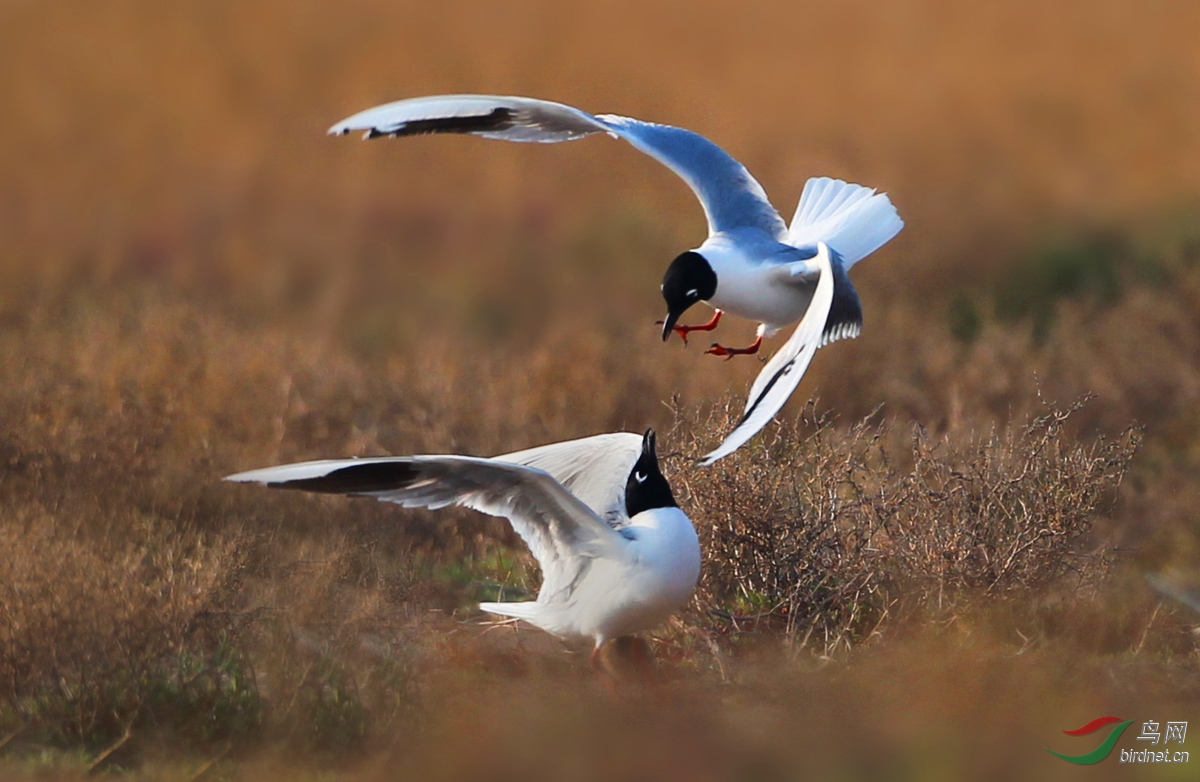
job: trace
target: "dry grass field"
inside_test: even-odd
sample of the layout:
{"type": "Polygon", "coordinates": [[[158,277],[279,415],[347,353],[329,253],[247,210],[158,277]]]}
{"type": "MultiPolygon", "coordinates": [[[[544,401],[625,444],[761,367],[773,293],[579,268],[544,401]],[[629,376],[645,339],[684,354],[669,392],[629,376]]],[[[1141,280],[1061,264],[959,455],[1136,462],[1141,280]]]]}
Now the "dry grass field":
{"type": "MultiPolygon", "coordinates": [[[[1200,585],[1200,5],[1181,1],[730,3],[381,2],[6,2],[0,9],[0,517],[0,779],[256,779],[1190,779],[1193,766],[1070,765],[1042,751],[1086,752],[1099,741],[1061,734],[1105,713],[1136,721],[1118,746],[1140,750],[1133,731],[1145,720],[1200,720],[1200,614],[1146,582],[1200,585]],[[689,460],[717,444],[760,364],[720,360],[656,337],[662,269],[704,236],[703,216],[685,185],[626,145],[596,138],[552,147],[446,137],[366,142],[323,135],[333,121],[378,102],[443,91],[524,94],[681,125],[708,135],[748,165],[788,218],[808,175],[834,175],[887,190],[908,224],[901,236],[853,270],[867,316],[862,338],[820,351],[793,402],[751,445],[707,471],[689,460]],[[667,474],[701,533],[706,563],[696,599],[653,637],[658,681],[605,690],[580,652],[532,630],[491,625],[474,604],[534,592],[538,570],[504,523],[465,512],[417,513],[362,500],[278,494],[218,480],[238,470],[309,458],[411,452],[491,454],[594,433],[657,426],[667,474]]],[[[753,326],[730,318],[717,334],[736,345],[753,326]]]]}

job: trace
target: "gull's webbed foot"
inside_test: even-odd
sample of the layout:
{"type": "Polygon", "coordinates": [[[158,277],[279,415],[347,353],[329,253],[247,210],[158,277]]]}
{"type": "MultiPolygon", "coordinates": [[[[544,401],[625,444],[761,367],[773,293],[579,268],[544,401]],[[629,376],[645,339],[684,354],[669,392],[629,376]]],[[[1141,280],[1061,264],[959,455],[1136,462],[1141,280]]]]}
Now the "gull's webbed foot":
{"type": "MultiPolygon", "coordinates": [[[[676,325],[672,327],[672,331],[679,334],[685,345],[689,344],[687,336],[691,331],[711,331],[715,329],[721,320],[722,310],[716,309],[711,319],[707,322],[703,324],[691,326],[687,325],[676,325]]],[[[659,320],[655,325],[663,325],[665,321],[659,320]]]]}
{"type": "Polygon", "coordinates": [[[725,356],[727,360],[736,355],[752,355],[757,354],[761,346],[763,337],[760,333],[751,345],[745,348],[728,348],[714,342],[705,353],[720,356],[725,356]]]}

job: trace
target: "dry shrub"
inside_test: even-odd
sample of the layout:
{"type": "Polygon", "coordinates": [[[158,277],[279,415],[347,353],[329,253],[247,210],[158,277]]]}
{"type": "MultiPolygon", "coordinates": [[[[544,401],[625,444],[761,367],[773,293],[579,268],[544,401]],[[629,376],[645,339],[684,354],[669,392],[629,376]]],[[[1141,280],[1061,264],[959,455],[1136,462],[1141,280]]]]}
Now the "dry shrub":
{"type": "MultiPolygon", "coordinates": [[[[575,292],[559,306],[578,309],[575,321],[546,312],[543,332],[488,339],[453,326],[416,331],[379,327],[399,343],[364,347],[338,319],[311,322],[265,297],[263,314],[250,317],[209,292],[148,280],[117,279],[36,291],[5,306],[21,326],[0,328],[0,465],[0,501],[5,523],[79,548],[81,556],[29,545],[18,558],[31,569],[26,593],[53,598],[63,562],[77,561],[80,600],[90,625],[62,621],[46,606],[43,638],[92,638],[109,633],[117,620],[158,632],[131,665],[122,647],[98,644],[87,664],[95,674],[88,706],[65,700],[49,656],[41,656],[28,681],[47,683],[45,703],[9,701],[6,712],[70,741],[108,742],[137,714],[136,737],[152,722],[204,741],[254,730],[308,751],[356,750],[381,733],[406,724],[427,681],[428,648],[452,628],[416,619],[430,607],[450,610],[477,601],[483,556],[517,543],[505,524],[464,513],[411,514],[375,502],[311,498],[219,484],[219,475],[282,461],[381,452],[456,451],[485,454],[617,428],[638,429],[670,419],[659,400],[678,388],[688,400],[706,398],[758,367],[711,362],[694,348],[638,343],[653,312],[617,296],[619,316],[606,323],[575,292]],[[155,571],[118,566],[159,545],[166,552],[228,536],[239,549],[211,548],[210,573],[240,573],[237,592],[207,617],[203,635],[180,636],[177,620],[149,598],[122,608],[123,595],[157,594],[155,571]],[[214,698],[203,682],[238,682],[253,702],[214,698]],[[452,569],[461,571],[437,589],[421,586],[452,569]],[[191,723],[176,709],[167,704],[194,703],[191,723]]],[[[940,400],[953,377],[972,402],[946,432],[908,441],[906,423],[845,425],[811,421],[774,428],[713,470],[677,472],[711,553],[698,606],[724,615],[686,617],[685,632],[714,629],[744,640],[755,625],[766,644],[778,633],[828,652],[863,640],[885,619],[941,607],[944,616],[988,591],[1035,594],[1054,582],[1055,545],[1064,545],[1065,560],[1087,571],[1070,541],[1081,517],[1064,516],[1064,535],[1036,539],[994,587],[988,564],[1005,561],[1008,545],[1033,532],[1030,515],[972,525],[978,508],[1036,507],[1034,482],[1003,483],[1019,474],[1033,441],[1002,422],[995,438],[969,439],[968,430],[992,431],[991,403],[1021,411],[1031,386],[1019,378],[1048,359],[1013,328],[991,324],[966,362],[912,360],[926,374],[893,372],[857,341],[821,351],[811,382],[828,388],[820,363],[877,377],[838,398],[843,416],[883,397],[940,400]],[[975,393],[972,379],[1007,383],[994,394],[975,393]],[[1008,350],[998,372],[988,345],[1008,350]],[[878,378],[894,378],[898,391],[880,391],[878,378]],[[945,540],[957,559],[938,558],[945,540]]],[[[1080,473],[1075,457],[1097,446],[1057,428],[1035,463],[1047,486],[1067,485],[1054,470],[1101,487],[1116,477],[1080,473]]],[[[724,414],[704,423],[691,411],[681,421],[676,447],[695,456],[731,423],[724,414]]],[[[929,341],[933,355],[955,356],[949,336],[908,321],[887,342],[929,341]]],[[[1046,344],[1066,350],[1091,332],[1057,323],[1046,344]]],[[[485,664],[473,646],[452,662],[473,671],[485,664]]],[[[916,405],[899,409],[935,425],[916,405]]],[[[721,653],[735,645],[709,632],[721,653]]],[[[93,650],[80,639],[61,648],[93,650]]]]}
{"type": "Polygon", "coordinates": [[[1100,437],[1090,443],[1077,441],[1064,431],[1068,418],[1083,406],[1080,402],[1066,408],[1053,408],[1023,425],[956,446],[949,437],[934,439],[918,426],[914,432],[913,465],[890,492],[881,491],[871,504],[890,543],[884,548],[896,574],[928,602],[936,593],[940,609],[943,599],[976,592],[991,598],[1006,595],[1029,597],[1052,585],[1073,589],[1096,586],[1113,562],[1106,547],[1088,539],[1096,516],[1110,511],[1118,488],[1141,442],[1140,431],[1132,427],[1115,439],[1100,437]]]}
{"type": "Polygon", "coordinates": [[[418,655],[420,626],[413,618],[414,608],[422,603],[408,590],[415,568],[350,537],[332,533],[323,541],[286,536],[271,548],[261,570],[248,578],[242,593],[242,615],[253,619],[242,644],[255,661],[269,735],[306,754],[345,755],[361,749],[371,736],[387,730],[400,731],[410,722],[418,701],[412,661],[418,655]]]}
{"type": "MultiPolygon", "coordinates": [[[[933,436],[915,426],[908,451],[892,427],[866,419],[848,427],[835,426],[810,405],[801,421],[778,425],[760,440],[704,471],[684,466],[677,476],[703,540],[706,556],[698,605],[724,629],[738,632],[762,626],[776,627],[803,644],[814,638],[825,653],[870,638],[890,615],[946,617],[978,601],[1006,597],[1030,600],[1049,591],[1098,587],[1113,561],[1107,549],[1089,538],[1096,518],[1108,511],[1140,442],[1140,432],[1132,427],[1119,438],[1080,442],[1068,433],[1065,425],[1082,404],[1050,409],[1021,426],[976,437],[933,436]]],[[[680,411],[674,433],[685,456],[700,456],[714,431],[725,432],[737,419],[730,405],[702,420],[680,411]]]]}
{"type": "Polygon", "coordinates": [[[243,742],[258,733],[288,740],[303,752],[348,751],[360,746],[373,728],[392,727],[410,714],[413,699],[411,623],[406,618],[410,605],[395,593],[407,576],[383,572],[398,569],[344,538],[317,544],[289,538],[270,546],[246,533],[210,538],[147,517],[113,521],[122,534],[109,538],[66,531],[48,515],[0,526],[0,542],[6,555],[0,563],[0,731],[19,730],[23,742],[97,748],[123,744],[130,734],[147,749],[146,737],[158,735],[174,746],[203,750],[226,742],[243,742]]]}
{"type": "Polygon", "coordinates": [[[0,631],[0,699],[3,721],[50,742],[104,744],[136,724],[170,725],[182,735],[211,741],[235,727],[250,727],[258,720],[256,695],[247,689],[246,659],[227,645],[234,627],[221,618],[235,597],[240,561],[235,540],[210,541],[143,518],[126,519],[134,534],[117,541],[64,532],[53,517],[42,515],[0,526],[0,631]]]}

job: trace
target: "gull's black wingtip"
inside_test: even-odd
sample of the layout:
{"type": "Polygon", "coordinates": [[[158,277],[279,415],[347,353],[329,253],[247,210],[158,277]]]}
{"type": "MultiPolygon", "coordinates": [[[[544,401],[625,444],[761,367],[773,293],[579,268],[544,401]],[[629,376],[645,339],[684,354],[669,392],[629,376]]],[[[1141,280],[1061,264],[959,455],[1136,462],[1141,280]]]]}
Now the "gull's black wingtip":
{"type": "Polygon", "coordinates": [[[397,490],[405,488],[419,477],[419,468],[409,461],[394,460],[383,462],[369,462],[341,467],[321,476],[267,483],[268,488],[285,489],[337,494],[357,494],[397,490]]]}
{"type": "Polygon", "coordinates": [[[833,297],[822,335],[821,346],[841,339],[857,337],[861,333],[863,322],[863,314],[860,299],[839,256],[831,253],[831,268],[833,275],[834,286],[833,297]]]}

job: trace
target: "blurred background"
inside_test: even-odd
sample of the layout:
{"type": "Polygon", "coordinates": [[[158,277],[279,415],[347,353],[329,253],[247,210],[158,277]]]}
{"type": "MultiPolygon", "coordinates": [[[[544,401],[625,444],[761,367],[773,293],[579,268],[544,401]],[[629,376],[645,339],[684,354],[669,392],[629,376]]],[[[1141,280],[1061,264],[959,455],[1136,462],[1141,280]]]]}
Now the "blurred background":
{"type": "MultiPolygon", "coordinates": [[[[1186,721],[1200,693],[1194,610],[1149,588],[1142,573],[1166,573],[1180,596],[1200,571],[1200,46],[1200,7],[1185,0],[958,3],[509,2],[36,2],[5,0],[0,18],[0,527],[9,556],[1,568],[6,774],[77,773],[97,762],[152,776],[261,773],[285,767],[297,742],[347,774],[379,775],[394,765],[447,775],[603,776],[604,763],[636,777],[778,778],[802,771],[853,778],[949,776],[1055,778],[1076,771],[1040,749],[1072,750],[1058,732],[1107,713],[1186,721]],[[1017,610],[986,588],[962,586],[962,613],[946,614],[942,591],[905,613],[884,599],[817,639],[768,622],[750,637],[731,615],[763,615],[775,587],[706,583],[701,600],[657,642],[676,672],[652,702],[609,701],[558,644],[524,632],[515,646],[464,621],[486,589],[531,589],[536,572],[505,525],[462,514],[408,514],[362,502],[275,496],[217,484],[228,472],[307,458],[432,451],[489,454],[616,429],[673,431],[668,447],[701,454],[720,440],[724,405],[737,405],[761,364],[721,360],[657,337],[661,274],[674,255],[703,241],[704,215],[682,181],[627,145],[599,138],[545,147],[449,137],[362,141],[324,136],[337,119],[404,96],[464,92],[525,95],[682,126],[706,135],[748,166],[787,219],[808,176],[835,176],[887,191],[907,224],[901,235],[853,270],[866,318],[862,337],[821,350],[782,419],[712,485],[678,458],[668,464],[698,505],[689,509],[715,553],[722,504],[766,488],[780,455],[854,453],[866,418],[902,476],[922,465],[914,435],[942,445],[945,470],[1040,458],[1029,420],[1094,394],[1053,437],[1058,451],[1103,459],[1072,551],[1105,549],[1113,562],[1081,610],[1057,571],[1024,585],[1017,610]],[[607,741],[640,736],[620,758],[564,753],[553,767],[509,734],[557,728],[569,748],[600,723],[607,741]],[[444,768],[396,736],[459,749],[482,734],[487,750],[444,768]],[[1055,630],[1043,607],[1087,617],[1085,629],[1055,630]],[[858,757],[857,729],[883,750],[878,766],[858,757]],[[181,750],[155,760],[155,729],[181,750]],[[998,457],[986,443],[1017,443],[998,457]]],[[[729,317],[715,336],[727,345],[750,341],[754,324],[729,317]]],[[[784,510],[813,523],[804,503],[784,510]]]]}

